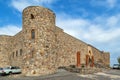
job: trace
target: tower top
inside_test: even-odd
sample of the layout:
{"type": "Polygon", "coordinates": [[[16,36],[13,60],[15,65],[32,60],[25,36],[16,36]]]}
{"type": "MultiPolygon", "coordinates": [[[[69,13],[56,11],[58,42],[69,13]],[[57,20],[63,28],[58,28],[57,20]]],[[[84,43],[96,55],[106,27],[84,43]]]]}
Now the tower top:
{"type": "Polygon", "coordinates": [[[26,7],[23,11],[23,13],[28,9],[41,10],[48,10],[54,14],[54,13],[51,9],[40,6],[30,6],[26,7]]]}
{"type": "Polygon", "coordinates": [[[27,25],[35,24],[36,26],[38,24],[42,26],[43,25],[49,24],[49,27],[51,25],[55,25],[55,17],[56,17],[53,11],[47,8],[46,8],[39,6],[30,6],[24,9],[22,15],[23,13],[23,27],[27,25]]]}

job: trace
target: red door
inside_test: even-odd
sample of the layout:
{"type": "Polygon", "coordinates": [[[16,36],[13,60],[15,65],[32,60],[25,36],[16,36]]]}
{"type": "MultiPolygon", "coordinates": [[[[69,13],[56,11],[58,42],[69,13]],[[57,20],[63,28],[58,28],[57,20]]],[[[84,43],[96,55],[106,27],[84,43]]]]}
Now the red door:
{"type": "Polygon", "coordinates": [[[80,67],[80,52],[77,52],[77,67],[80,67]]]}
{"type": "Polygon", "coordinates": [[[94,56],[92,56],[92,66],[90,67],[94,67],[94,56]]]}

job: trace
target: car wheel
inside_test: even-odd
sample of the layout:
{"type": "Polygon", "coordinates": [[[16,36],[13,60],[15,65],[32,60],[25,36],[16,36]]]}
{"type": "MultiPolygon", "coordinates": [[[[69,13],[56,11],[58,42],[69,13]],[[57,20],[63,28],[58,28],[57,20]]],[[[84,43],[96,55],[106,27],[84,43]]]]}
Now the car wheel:
{"type": "Polygon", "coordinates": [[[9,72],[9,75],[13,74],[11,73],[13,72],[9,72]]]}

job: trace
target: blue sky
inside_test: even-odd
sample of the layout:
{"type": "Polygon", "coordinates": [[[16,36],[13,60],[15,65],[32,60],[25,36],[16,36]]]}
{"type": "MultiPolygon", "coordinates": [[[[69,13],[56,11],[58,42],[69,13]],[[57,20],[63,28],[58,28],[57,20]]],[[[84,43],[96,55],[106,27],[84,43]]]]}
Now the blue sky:
{"type": "Polygon", "coordinates": [[[45,7],[49,8],[55,12],[56,16],[56,25],[63,29],[64,29],[64,31],[76,37],[81,40],[90,44],[96,47],[102,51],[109,51],[111,56],[111,66],[113,63],[117,63],[117,57],[120,56],[120,14],[120,0],[0,0],[0,11],[1,9],[0,16],[0,35],[14,35],[22,29],[22,11],[25,7],[30,6],[36,5],[45,7]]]}

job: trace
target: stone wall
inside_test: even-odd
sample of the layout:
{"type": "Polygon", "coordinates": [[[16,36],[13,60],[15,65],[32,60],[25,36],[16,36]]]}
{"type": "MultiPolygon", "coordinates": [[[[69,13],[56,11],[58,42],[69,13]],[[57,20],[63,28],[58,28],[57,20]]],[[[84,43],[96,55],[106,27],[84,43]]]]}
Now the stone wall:
{"type": "Polygon", "coordinates": [[[105,67],[110,67],[110,53],[108,52],[103,52],[102,55],[102,57],[104,64],[105,67]]]}
{"type": "Polygon", "coordinates": [[[25,52],[23,51],[25,50],[24,45],[24,39],[23,35],[24,35],[22,32],[22,31],[18,33],[14,36],[12,38],[10,41],[11,45],[10,43],[9,48],[12,50],[9,52],[10,60],[10,64],[13,66],[18,66],[22,67],[24,64],[23,63],[23,59],[22,59],[25,52]]]}
{"type": "Polygon", "coordinates": [[[84,64],[85,64],[85,54],[87,54],[87,44],[82,41],[79,40],[64,32],[62,31],[64,30],[59,30],[56,26],[56,33],[57,37],[56,35],[57,41],[56,40],[57,49],[57,53],[59,57],[57,62],[59,62],[58,65],[61,66],[76,65],[76,59],[77,61],[76,56],[77,52],[80,52],[81,54],[81,63],[84,64]]]}
{"type": "Polygon", "coordinates": [[[0,38],[0,67],[5,67],[9,65],[9,59],[10,57],[8,55],[10,50],[9,45],[11,45],[7,42],[9,42],[10,39],[11,41],[11,36],[1,35],[0,38]]]}
{"type": "Polygon", "coordinates": [[[95,61],[96,66],[97,65],[100,65],[102,67],[110,67],[110,53],[108,52],[101,51],[96,48],[92,46],[91,45],[93,53],[95,61]]]}

